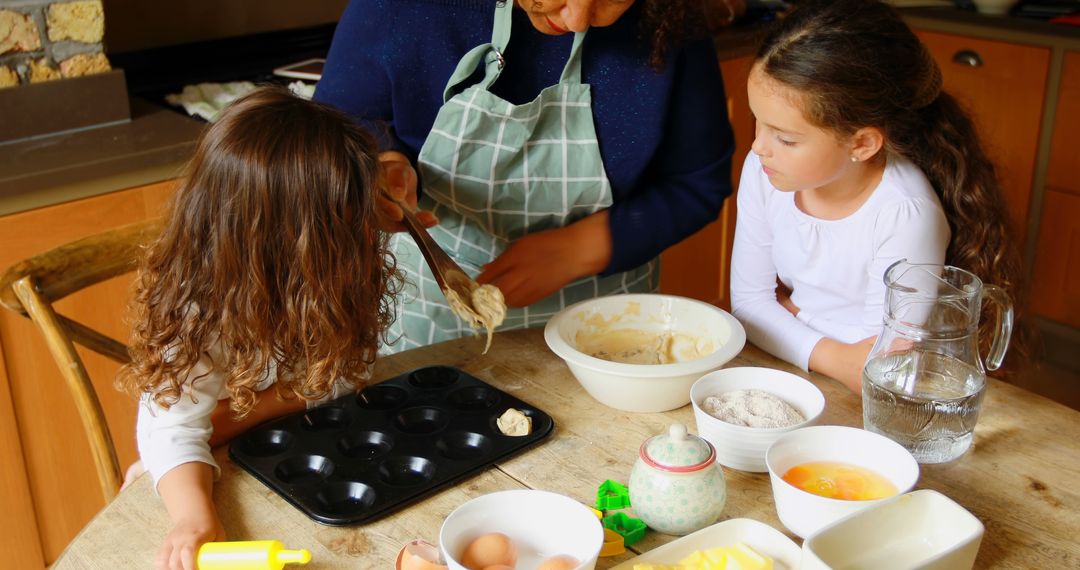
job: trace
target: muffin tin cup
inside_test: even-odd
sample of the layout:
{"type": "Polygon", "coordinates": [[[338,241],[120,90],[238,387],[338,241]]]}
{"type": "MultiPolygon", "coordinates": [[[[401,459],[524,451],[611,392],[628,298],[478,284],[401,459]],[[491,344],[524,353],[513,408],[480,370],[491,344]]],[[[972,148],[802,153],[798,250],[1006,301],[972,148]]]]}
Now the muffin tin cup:
{"type": "Polygon", "coordinates": [[[315,521],[329,525],[345,525],[369,522],[394,512],[542,441],[553,433],[554,421],[547,413],[454,367],[436,366],[414,370],[314,408],[262,424],[234,440],[228,449],[232,460],[315,521]],[[516,408],[532,419],[532,431],[526,436],[506,436],[499,431],[495,420],[509,408],[516,408]]]}

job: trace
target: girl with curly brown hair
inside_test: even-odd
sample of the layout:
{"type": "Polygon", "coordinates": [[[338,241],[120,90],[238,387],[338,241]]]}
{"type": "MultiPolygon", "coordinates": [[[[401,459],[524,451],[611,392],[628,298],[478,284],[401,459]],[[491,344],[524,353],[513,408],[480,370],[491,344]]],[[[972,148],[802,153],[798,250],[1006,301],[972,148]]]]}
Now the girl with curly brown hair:
{"type": "Polygon", "coordinates": [[[757,54],[748,83],[749,104],[757,119],[756,136],[740,180],[731,290],[734,314],[744,323],[750,341],[791,363],[835,377],[856,392],[860,391],[862,366],[882,325],[886,268],[898,261],[958,266],[1017,295],[1022,291],[1020,257],[1008,227],[1005,204],[992,162],[984,152],[972,120],[952,96],[943,91],[941,73],[931,55],[891,7],[876,0],[827,0],[802,4],[767,36],[757,54]]]}
{"type": "MultiPolygon", "coordinates": [[[[407,172],[422,208],[439,217],[432,237],[478,282],[499,287],[509,307],[502,329],[542,326],[553,314],[574,302],[603,295],[655,291],[659,281],[658,254],[715,220],[731,188],[730,167],[734,143],[724,104],[724,89],[712,39],[706,35],[705,0],[352,0],[339,23],[315,97],[350,113],[360,122],[388,125],[380,150],[390,170],[407,172]]],[[[411,239],[398,235],[390,244],[411,284],[399,298],[398,319],[392,326],[393,352],[467,335],[470,330],[452,313],[411,239]]]]}
{"type": "Polygon", "coordinates": [[[159,568],[194,568],[194,555],[201,543],[224,538],[211,498],[211,483],[218,468],[209,450],[213,432],[235,432],[245,424],[335,396],[338,391],[362,386],[384,331],[392,319],[392,300],[397,288],[394,261],[381,228],[385,217],[374,197],[381,183],[374,139],[339,111],[268,87],[232,103],[203,134],[174,197],[162,234],[150,247],[137,280],[137,314],[131,347],[132,362],[122,373],[120,385],[141,397],[137,429],[140,456],[175,524],[155,560],[159,568]],[[211,419],[226,403],[235,417],[211,419]]]}

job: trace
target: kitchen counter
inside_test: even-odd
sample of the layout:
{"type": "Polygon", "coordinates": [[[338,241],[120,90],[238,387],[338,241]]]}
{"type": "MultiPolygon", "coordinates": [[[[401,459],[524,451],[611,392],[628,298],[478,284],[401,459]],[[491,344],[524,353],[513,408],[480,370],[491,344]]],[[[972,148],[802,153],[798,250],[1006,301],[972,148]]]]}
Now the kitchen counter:
{"type": "Polygon", "coordinates": [[[0,143],[0,215],[10,214],[175,178],[193,151],[195,141],[205,123],[139,99],[131,99],[132,120],[126,123],[26,139],[8,143],[0,143]]]}

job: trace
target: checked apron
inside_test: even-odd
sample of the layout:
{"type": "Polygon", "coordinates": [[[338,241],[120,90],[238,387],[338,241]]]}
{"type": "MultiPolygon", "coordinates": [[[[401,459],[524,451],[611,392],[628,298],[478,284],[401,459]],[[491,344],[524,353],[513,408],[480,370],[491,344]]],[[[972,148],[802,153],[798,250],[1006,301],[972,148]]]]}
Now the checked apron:
{"type": "MultiPolygon", "coordinates": [[[[612,195],[597,143],[592,114],[590,87],[580,82],[583,33],[576,34],[570,54],[558,84],[545,88],[532,102],[516,106],[489,92],[505,64],[502,54],[510,39],[513,1],[497,2],[492,42],[474,48],[461,59],[444,92],[444,102],[417,159],[424,187],[418,207],[433,211],[441,222],[429,232],[472,278],[506,249],[510,242],[532,232],[561,227],[611,205],[612,195]],[[480,65],[486,73],[478,84],[459,89],[480,65]]],[[[397,300],[397,318],[387,334],[391,344],[381,349],[386,354],[460,337],[472,330],[452,312],[414,241],[407,234],[396,233],[391,240],[392,250],[409,283],[397,300]]],[[[659,265],[654,260],[635,269],[604,277],[590,276],[573,282],[550,296],[524,308],[510,308],[500,330],[540,326],[562,308],[579,301],[605,295],[656,291],[659,265]]]]}

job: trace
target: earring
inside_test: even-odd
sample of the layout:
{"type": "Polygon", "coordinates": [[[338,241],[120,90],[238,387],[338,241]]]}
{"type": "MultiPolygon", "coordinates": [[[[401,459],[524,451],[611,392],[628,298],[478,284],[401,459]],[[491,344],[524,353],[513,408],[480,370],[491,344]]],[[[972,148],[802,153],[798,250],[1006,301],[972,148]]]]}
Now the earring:
{"type": "Polygon", "coordinates": [[[850,158],[852,162],[858,162],[858,158],[856,156],[852,155],[850,158]]]}

